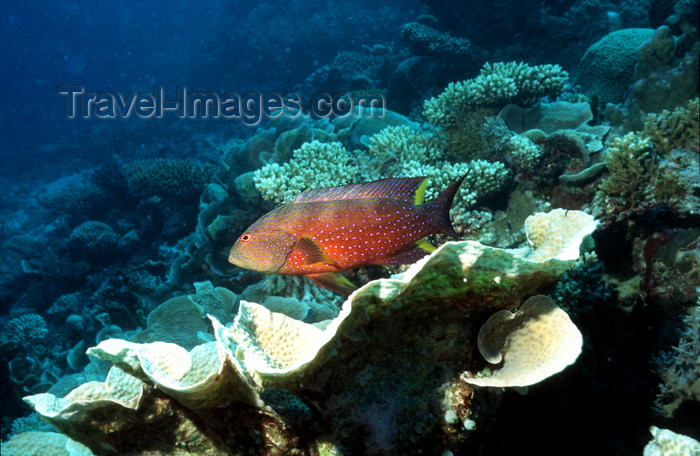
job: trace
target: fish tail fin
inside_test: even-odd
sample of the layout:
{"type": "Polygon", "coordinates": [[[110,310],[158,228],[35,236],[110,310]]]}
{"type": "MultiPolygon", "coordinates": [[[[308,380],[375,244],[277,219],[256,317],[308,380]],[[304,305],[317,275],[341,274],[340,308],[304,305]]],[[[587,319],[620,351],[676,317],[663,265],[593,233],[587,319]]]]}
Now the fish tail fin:
{"type": "Polygon", "coordinates": [[[442,233],[454,237],[459,237],[459,234],[455,231],[451,221],[450,214],[454,198],[462,183],[469,173],[469,171],[458,179],[446,189],[435,199],[429,203],[438,212],[436,215],[442,233]]]}

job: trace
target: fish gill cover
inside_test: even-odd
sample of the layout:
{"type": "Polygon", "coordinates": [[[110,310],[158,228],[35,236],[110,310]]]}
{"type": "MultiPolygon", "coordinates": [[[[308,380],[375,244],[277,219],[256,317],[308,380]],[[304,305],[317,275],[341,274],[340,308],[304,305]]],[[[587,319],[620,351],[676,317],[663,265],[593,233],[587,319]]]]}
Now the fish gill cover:
{"type": "Polygon", "coordinates": [[[6,2],[1,6],[3,135],[0,150],[0,374],[2,454],[453,454],[506,454],[531,450],[546,454],[693,454],[700,438],[699,292],[700,288],[700,154],[698,114],[698,1],[632,2],[619,0],[474,2],[462,0],[292,1],[186,0],[100,3],[75,0],[49,3],[6,2]],[[266,269],[269,247],[243,269],[228,261],[233,248],[266,213],[283,213],[292,206],[305,221],[292,230],[278,219],[265,229],[294,239],[295,248],[281,256],[297,265],[330,268],[318,281],[342,296],[279,267],[266,269]],[[321,228],[312,213],[349,193],[397,210],[368,231],[352,231],[370,220],[331,210],[321,228]],[[432,201],[463,178],[431,229],[419,230],[432,201]],[[412,183],[402,191],[369,195],[377,182],[412,183]]]}

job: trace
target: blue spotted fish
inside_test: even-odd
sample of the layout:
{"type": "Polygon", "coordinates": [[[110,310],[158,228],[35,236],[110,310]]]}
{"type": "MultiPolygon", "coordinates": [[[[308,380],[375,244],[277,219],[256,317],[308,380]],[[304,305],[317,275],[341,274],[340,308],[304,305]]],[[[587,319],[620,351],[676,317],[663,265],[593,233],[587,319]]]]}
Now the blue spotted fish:
{"type": "Polygon", "coordinates": [[[416,261],[435,248],[424,239],[427,235],[440,233],[456,237],[449,215],[453,199],[466,175],[452,184],[435,199],[424,203],[424,195],[428,180],[424,177],[386,179],[370,182],[309,190],[297,196],[291,203],[280,206],[257,220],[235,243],[230,251],[229,262],[240,267],[266,273],[305,275],[319,285],[342,294],[350,294],[356,287],[339,272],[367,265],[408,264],[416,261]]]}

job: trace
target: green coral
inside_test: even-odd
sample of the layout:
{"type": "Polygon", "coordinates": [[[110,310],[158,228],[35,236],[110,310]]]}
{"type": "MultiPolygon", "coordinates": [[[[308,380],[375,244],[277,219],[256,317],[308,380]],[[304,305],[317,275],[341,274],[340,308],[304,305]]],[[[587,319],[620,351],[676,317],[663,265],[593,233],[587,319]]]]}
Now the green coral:
{"type": "Polygon", "coordinates": [[[629,133],[625,136],[613,138],[609,144],[606,165],[610,174],[603,179],[599,186],[600,191],[596,194],[593,204],[602,218],[623,218],[632,212],[642,212],[652,206],[668,203],[671,207],[680,207],[687,188],[681,180],[681,175],[656,153],[652,142],[649,138],[637,133],[629,133]]]}
{"type": "Polygon", "coordinates": [[[658,158],[653,150],[653,146],[650,140],[634,133],[629,133],[623,137],[614,138],[608,148],[609,156],[607,163],[607,167],[611,174],[600,183],[600,189],[609,195],[621,198],[630,206],[648,199],[648,183],[654,180],[657,174],[658,164],[658,158]]]}
{"type": "Polygon", "coordinates": [[[643,134],[649,138],[658,152],[664,156],[668,156],[672,150],[676,149],[700,152],[700,98],[696,97],[688,102],[686,106],[680,106],[671,111],[665,110],[658,114],[652,113],[647,116],[644,125],[643,134]]]}
{"type": "Polygon", "coordinates": [[[294,151],[292,159],[283,164],[271,163],[264,166],[255,172],[253,179],[256,187],[264,199],[278,204],[289,201],[297,195],[307,189],[346,184],[353,182],[359,170],[357,160],[338,142],[325,143],[315,140],[304,144],[298,149],[294,151]]]}

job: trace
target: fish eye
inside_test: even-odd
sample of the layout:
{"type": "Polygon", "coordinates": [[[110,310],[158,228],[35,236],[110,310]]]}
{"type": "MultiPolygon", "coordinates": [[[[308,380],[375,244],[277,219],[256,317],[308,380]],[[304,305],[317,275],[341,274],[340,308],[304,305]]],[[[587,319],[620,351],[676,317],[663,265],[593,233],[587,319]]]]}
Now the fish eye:
{"type": "Polygon", "coordinates": [[[247,233],[246,233],[242,235],[240,239],[242,243],[243,242],[247,242],[251,239],[251,235],[247,233]]]}

